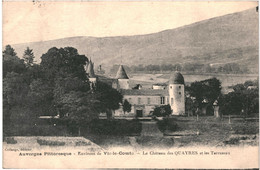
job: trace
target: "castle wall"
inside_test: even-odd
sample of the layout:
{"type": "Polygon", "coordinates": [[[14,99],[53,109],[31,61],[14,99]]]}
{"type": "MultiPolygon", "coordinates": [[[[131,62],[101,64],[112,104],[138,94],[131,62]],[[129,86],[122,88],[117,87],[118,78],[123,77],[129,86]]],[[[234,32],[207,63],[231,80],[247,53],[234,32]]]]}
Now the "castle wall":
{"type": "Polygon", "coordinates": [[[123,97],[132,105],[132,109],[130,113],[136,115],[136,110],[142,110],[143,112],[143,116],[147,116],[151,113],[150,112],[154,110],[154,108],[161,105],[165,105],[169,104],[168,101],[168,96],[147,96],[141,95],[143,96],[133,95],[124,95],[123,97]],[[164,103],[161,103],[162,101],[161,97],[164,97],[164,103]]]}
{"type": "Polygon", "coordinates": [[[117,88],[124,89],[130,89],[129,84],[129,79],[118,79],[118,83],[119,87],[117,88]]]}
{"type": "Polygon", "coordinates": [[[164,105],[168,104],[168,96],[150,96],[146,95],[148,96],[141,95],[143,96],[127,95],[123,95],[124,99],[128,100],[128,102],[130,102],[133,106],[133,104],[138,105],[164,105]],[[164,103],[161,104],[161,97],[162,97],[166,98],[164,99],[164,103]]]}

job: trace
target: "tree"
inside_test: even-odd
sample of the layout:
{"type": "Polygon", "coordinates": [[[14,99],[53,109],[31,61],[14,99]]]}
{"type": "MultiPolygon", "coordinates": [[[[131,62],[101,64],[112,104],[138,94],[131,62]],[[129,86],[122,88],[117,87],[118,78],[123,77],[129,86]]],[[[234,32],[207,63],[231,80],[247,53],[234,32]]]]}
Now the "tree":
{"type": "Polygon", "coordinates": [[[29,87],[29,86],[25,80],[24,75],[13,72],[9,72],[3,80],[3,105],[4,103],[3,109],[4,121],[5,125],[10,126],[11,126],[11,123],[17,121],[21,123],[21,122],[25,122],[30,120],[31,119],[35,118],[30,110],[30,101],[28,97],[29,87]]]}
{"type": "Polygon", "coordinates": [[[188,114],[189,117],[190,113],[192,116],[196,111],[197,107],[198,109],[198,104],[194,99],[193,101],[191,97],[186,97],[185,102],[185,108],[188,114]]]}
{"type": "Polygon", "coordinates": [[[208,104],[212,105],[215,100],[220,96],[221,92],[221,83],[218,79],[214,78],[210,78],[212,79],[202,80],[204,81],[198,81],[191,83],[191,85],[186,87],[186,90],[189,95],[190,93],[190,96],[194,97],[197,103],[198,103],[198,106],[201,110],[203,102],[201,102],[205,100],[208,101],[208,104]]]}
{"type": "Polygon", "coordinates": [[[159,117],[164,117],[169,116],[172,112],[170,105],[168,104],[169,105],[164,105],[157,107],[154,108],[153,115],[159,117]]]}
{"type": "Polygon", "coordinates": [[[49,49],[47,53],[43,54],[41,58],[42,58],[41,66],[44,74],[43,79],[43,83],[47,84],[52,90],[53,101],[52,103],[56,111],[56,114],[59,114],[64,120],[68,121],[70,125],[76,126],[80,130],[81,125],[87,123],[93,119],[98,117],[99,113],[103,112],[107,113],[109,120],[112,116],[112,111],[118,109],[120,105],[118,104],[122,103],[122,95],[118,91],[114,89],[110,86],[106,84],[101,82],[97,82],[97,86],[95,90],[91,92],[89,85],[89,81],[86,76],[86,71],[85,73],[84,66],[88,61],[87,57],[83,55],[79,55],[76,49],[71,47],[61,48],[59,49],[54,47],[49,49]]]}
{"type": "Polygon", "coordinates": [[[259,100],[258,83],[253,81],[251,82],[248,81],[243,84],[238,84],[233,87],[234,91],[227,94],[221,96],[220,99],[220,111],[224,114],[234,114],[238,115],[243,113],[245,117],[253,113],[258,113],[259,111],[259,100]],[[256,85],[256,88],[250,89],[247,87],[251,85],[256,85]]]}
{"type": "Polygon", "coordinates": [[[77,77],[85,81],[86,79],[87,81],[85,72],[84,67],[88,61],[88,58],[84,55],[79,55],[77,49],[70,47],[61,48],[59,49],[55,47],[54,47],[50,49],[49,49],[47,53],[43,54],[41,58],[42,59],[41,64],[40,64],[44,72],[45,77],[46,81],[51,82],[54,86],[54,80],[59,77],[65,77],[68,75],[66,74],[71,74],[75,77],[77,77]]]}
{"type": "Polygon", "coordinates": [[[99,112],[107,113],[107,118],[110,119],[112,118],[112,112],[120,107],[120,103],[122,103],[123,96],[120,93],[120,92],[115,89],[114,89],[110,86],[105,83],[101,82],[98,82],[97,85],[97,87],[94,93],[97,98],[97,99],[99,102],[98,104],[99,112]]]}
{"type": "Polygon", "coordinates": [[[26,68],[24,63],[23,60],[19,59],[16,55],[16,53],[14,49],[9,45],[8,44],[5,48],[5,50],[3,52],[3,78],[5,78],[8,72],[12,72],[19,73],[19,74],[25,72],[26,68]]]}
{"type": "Polygon", "coordinates": [[[125,99],[123,103],[123,109],[124,113],[126,112],[130,113],[128,112],[131,112],[131,109],[132,105],[128,102],[129,101],[125,99]]]}
{"type": "Polygon", "coordinates": [[[243,101],[240,94],[235,92],[232,92],[226,95],[221,96],[219,100],[220,110],[221,114],[225,115],[240,114],[243,107],[243,101]]]}
{"type": "Polygon", "coordinates": [[[5,48],[4,52],[3,50],[3,55],[5,55],[16,56],[17,54],[13,48],[9,45],[6,45],[5,48]]]}
{"type": "Polygon", "coordinates": [[[32,66],[34,61],[35,56],[34,55],[33,50],[28,47],[27,47],[25,51],[24,50],[23,58],[26,65],[27,66],[32,66]]]}
{"type": "Polygon", "coordinates": [[[56,112],[54,107],[53,100],[54,99],[53,92],[52,88],[40,78],[36,78],[34,79],[33,79],[29,86],[30,88],[28,95],[28,96],[30,100],[30,104],[32,108],[31,110],[33,110],[37,116],[44,115],[56,116],[56,112]]]}
{"type": "Polygon", "coordinates": [[[16,108],[20,108],[25,105],[26,105],[28,90],[29,89],[28,84],[24,76],[25,72],[26,72],[26,68],[23,61],[16,56],[16,53],[14,49],[9,45],[7,45],[4,50],[3,53],[3,114],[4,124],[6,125],[10,125],[11,123],[11,117],[20,117],[18,113],[13,110],[16,108]]]}

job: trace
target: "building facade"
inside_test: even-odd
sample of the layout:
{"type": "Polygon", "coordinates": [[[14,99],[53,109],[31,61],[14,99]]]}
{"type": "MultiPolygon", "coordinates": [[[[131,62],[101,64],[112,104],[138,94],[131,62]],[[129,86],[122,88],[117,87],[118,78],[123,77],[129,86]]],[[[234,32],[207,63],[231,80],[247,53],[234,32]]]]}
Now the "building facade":
{"type": "MultiPolygon", "coordinates": [[[[152,114],[154,108],[159,106],[166,105],[170,104],[172,111],[172,115],[181,115],[185,114],[185,93],[184,78],[181,73],[177,71],[172,74],[168,83],[160,84],[154,84],[151,89],[143,89],[141,85],[138,86],[138,88],[130,88],[130,80],[123,66],[124,65],[120,65],[115,78],[101,77],[100,76],[99,81],[109,81],[112,87],[118,90],[123,96],[123,100],[127,100],[132,106],[130,113],[126,112],[124,114],[122,106],[117,110],[114,111],[114,116],[131,117],[146,117],[152,114]]],[[[96,77],[93,70],[94,64],[91,62],[86,70],[92,84],[97,83],[97,75],[96,77]]]]}

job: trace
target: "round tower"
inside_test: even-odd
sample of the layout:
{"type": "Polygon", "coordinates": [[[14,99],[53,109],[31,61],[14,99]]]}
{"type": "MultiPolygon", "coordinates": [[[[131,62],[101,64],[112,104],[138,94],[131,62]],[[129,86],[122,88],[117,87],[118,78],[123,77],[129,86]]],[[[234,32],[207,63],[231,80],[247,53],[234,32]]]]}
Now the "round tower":
{"type": "Polygon", "coordinates": [[[123,66],[121,64],[116,75],[116,79],[118,80],[118,88],[121,89],[129,89],[129,79],[127,75],[123,66]]]}
{"type": "Polygon", "coordinates": [[[185,113],[185,92],[184,79],[181,73],[177,71],[171,75],[169,82],[169,103],[171,107],[172,111],[172,115],[184,115],[185,113]]]}

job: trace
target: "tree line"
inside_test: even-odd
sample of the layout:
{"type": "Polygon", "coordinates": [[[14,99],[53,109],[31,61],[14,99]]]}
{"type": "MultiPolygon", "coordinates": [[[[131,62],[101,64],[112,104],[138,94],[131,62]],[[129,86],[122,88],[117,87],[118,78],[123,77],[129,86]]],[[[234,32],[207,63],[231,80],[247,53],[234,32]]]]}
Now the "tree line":
{"type": "Polygon", "coordinates": [[[94,91],[90,89],[89,82],[84,67],[89,61],[85,55],[80,55],[76,49],[71,47],[59,48],[53,47],[41,56],[41,63],[39,64],[34,63],[34,57],[33,50],[29,48],[25,49],[24,54],[22,59],[20,59],[14,49],[8,44],[3,51],[3,116],[5,126],[11,126],[15,124],[22,124],[33,125],[39,117],[43,115],[54,116],[59,116],[62,120],[67,121],[67,125],[79,126],[85,124],[98,117],[100,112],[107,113],[109,119],[112,115],[112,111],[118,109],[123,102],[123,97],[119,92],[106,83],[101,82],[97,83],[97,87],[94,91]]]}
{"type": "Polygon", "coordinates": [[[201,114],[203,109],[206,109],[206,114],[213,115],[213,104],[216,100],[218,103],[221,115],[239,115],[248,116],[254,114],[258,115],[259,111],[259,87],[258,80],[252,81],[247,81],[243,84],[238,84],[233,87],[233,91],[226,94],[221,94],[221,83],[217,78],[212,78],[206,80],[193,82],[189,85],[185,87],[186,91],[186,99],[185,101],[186,111],[195,114],[201,114]]]}
{"type": "MultiPolygon", "coordinates": [[[[187,63],[183,64],[172,64],[152,65],[141,65],[143,64],[130,66],[125,66],[126,71],[134,73],[144,72],[147,73],[158,73],[165,72],[180,71],[190,73],[214,73],[233,74],[238,74],[249,73],[249,71],[247,68],[243,67],[236,63],[228,63],[223,65],[219,65],[213,66],[209,64],[191,63],[187,63]]],[[[110,73],[116,73],[117,69],[118,69],[119,65],[112,65],[114,66],[110,69],[110,73]]]]}

